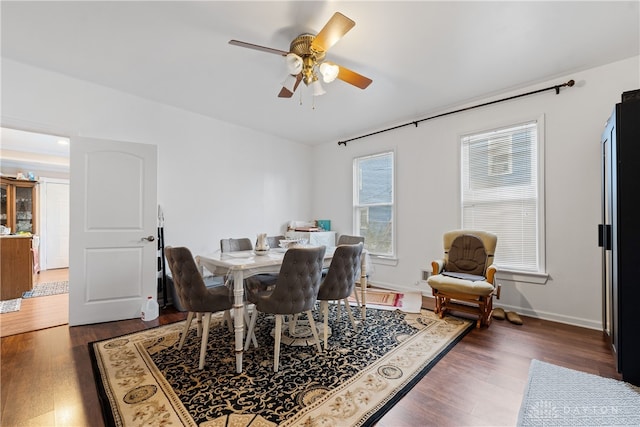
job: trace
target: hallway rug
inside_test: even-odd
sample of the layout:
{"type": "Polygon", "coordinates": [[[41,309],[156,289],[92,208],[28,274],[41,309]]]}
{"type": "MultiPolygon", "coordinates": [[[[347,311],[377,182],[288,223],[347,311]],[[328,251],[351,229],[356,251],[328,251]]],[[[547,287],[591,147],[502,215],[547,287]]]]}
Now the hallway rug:
{"type": "Polygon", "coordinates": [[[22,298],[30,298],[53,295],[68,293],[69,291],[69,281],[58,281],[60,282],[41,283],[33,286],[32,290],[23,293],[22,298]]]}
{"type": "MultiPolygon", "coordinates": [[[[440,319],[431,311],[423,310],[417,314],[368,308],[366,322],[354,334],[344,311],[341,321],[329,322],[333,330],[327,350],[318,354],[315,346],[281,346],[279,372],[273,373],[273,316],[259,314],[256,332],[259,347],[251,347],[243,356],[243,373],[235,374],[234,336],[223,323],[221,313],[213,316],[204,370],[197,370],[200,340],[191,329],[182,351],[177,348],[184,322],[180,322],[89,344],[96,382],[107,426],[159,425],[212,427],[217,426],[289,426],[302,425],[343,426],[372,426],[415,385],[475,325],[468,320],[451,317],[440,319]]],[[[331,306],[330,318],[334,319],[335,312],[331,306]]]]}
{"type": "Polygon", "coordinates": [[[15,299],[0,301],[0,314],[14,312],[19,311],[21,306],[21,298],[16,298],[18,299],[15,299]]]}
{"type": "Polygon", "coordinates": [[[528,380],[518,418],[517,426],[640,426],[640,388],[616,379],[607,378],[562,367],[532,359],[528,380]]]}

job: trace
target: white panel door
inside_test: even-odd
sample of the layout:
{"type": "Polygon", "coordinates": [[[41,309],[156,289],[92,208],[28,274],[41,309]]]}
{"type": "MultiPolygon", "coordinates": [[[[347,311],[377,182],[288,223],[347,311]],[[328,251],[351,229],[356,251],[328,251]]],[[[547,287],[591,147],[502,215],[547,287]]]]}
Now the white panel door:
{"type": "Polygon", "coordinates": [[[45,219],[46,230],[43,230],[45,237],[45,261],[46,269],[68,268],[69,264],[69,183],[46,182],[44,188],[46,192],[45,203],[46,221],[45,219]]]}
{"type": "Polygon", "coordinates": [[[152,145],[74,137],[71,142],[70,236],[69,297],[69,322],[70,326],[140,317],[141,304],[150,294],[157,298],[157,243],[155,239],[157,228],[156,212],[157,206],[156,182],[157,156],[156,146],[152,145]]]}

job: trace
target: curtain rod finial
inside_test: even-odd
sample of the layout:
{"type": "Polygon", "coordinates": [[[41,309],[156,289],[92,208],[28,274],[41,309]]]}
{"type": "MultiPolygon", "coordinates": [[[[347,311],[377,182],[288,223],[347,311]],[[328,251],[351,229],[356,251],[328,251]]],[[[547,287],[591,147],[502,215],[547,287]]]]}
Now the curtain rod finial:
{"type": "Polygon", "coordinates": [[[575,81],[572,79],[567,82],[561,85],[558,85],[554,87],[556,94],[559,94],[560,92],[560,88],[563,87],[571,87],[575,85],[575,81]]]}

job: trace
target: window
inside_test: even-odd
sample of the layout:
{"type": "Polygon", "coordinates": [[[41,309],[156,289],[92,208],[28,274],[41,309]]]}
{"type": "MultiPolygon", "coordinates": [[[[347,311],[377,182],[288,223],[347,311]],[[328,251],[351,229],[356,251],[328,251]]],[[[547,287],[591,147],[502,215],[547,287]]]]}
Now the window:
{"type": "Polygon", "coordinates": [[[542,119],[502,128],[461,136],[462,169],[462,227],[468,229],[480,229],[495,233],[498,237],[495,259],[496,265],[502,269],[520,272],[544,273],[544,232],[543,228],[544,200],[542,178],[543,164],[542,119]]]}
{"type": "Polygon", "coordinates": [[[353,165],[354,179],[354,230],[359,235],[365,237],[365,246],[371,255],[386,256],[393,256],[395,252],[394,237],[394,156],[393,151],[384,153],[356,158],[353,165]]]}

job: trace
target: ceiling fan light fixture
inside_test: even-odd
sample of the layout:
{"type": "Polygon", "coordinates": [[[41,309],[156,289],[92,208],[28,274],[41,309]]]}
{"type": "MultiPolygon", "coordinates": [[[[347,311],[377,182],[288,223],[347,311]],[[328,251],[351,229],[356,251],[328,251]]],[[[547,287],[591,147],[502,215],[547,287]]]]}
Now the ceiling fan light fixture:
{"type": "Polygon", "coordinates": [[[320,96],[325,94],[326,92],[317,78],[315,76],[312,82],[309,86],[312,90],[313,96],[320,96]]]}
{"type": "Polygon", "coordinates": [[[372,83],[371,79],[331,62],[324,63],[326,52],[349,31],[354,27],[355,22],[339,12],[335,12],[318,34],[302,33],[292,40],[289,47],[289,51],[262,46],[237,40],[230,40],[229,44],[241,47],[253,49],[277,55],[285,59],[285,65],[289,74],[295,77],[296,81],[292,84],[292,79],[288,76],[277,96],[283,98],[290,98],[301,82],[311,89],[314,97],[326,93],[318,80],[320,74],[324,83],[329,83],[337,79],[361,89],[365,89],[372,83]]]}
{"type": "Polygon", "coordinates": [[[325,62],[320,64],[319,69],[323,77],[323,81],[326,83],[330,83],[334,81],[337,77],[339,73],[339,66],[334,64],[330,64],[325,62]]]}
{"type": "Polygon", "coordinates": [[[293,53],[286,54],[285,60],[287,68],[289,74],[297,75],[301,72],[303,65],[303,61],[301,57],[293,53]]]}

